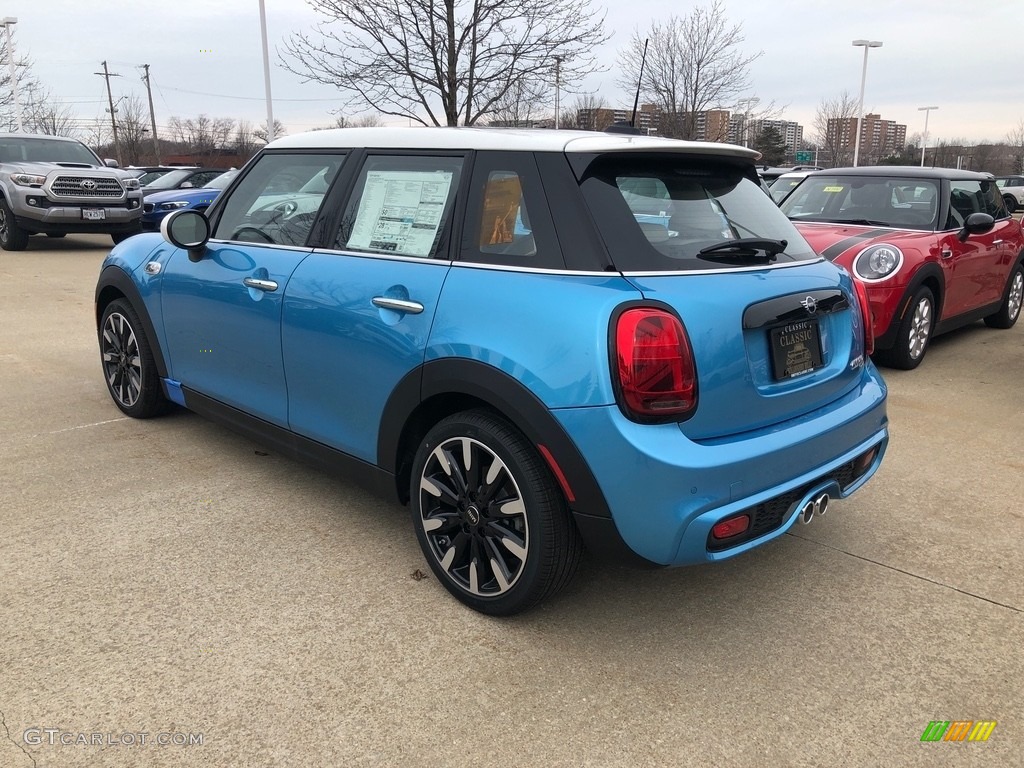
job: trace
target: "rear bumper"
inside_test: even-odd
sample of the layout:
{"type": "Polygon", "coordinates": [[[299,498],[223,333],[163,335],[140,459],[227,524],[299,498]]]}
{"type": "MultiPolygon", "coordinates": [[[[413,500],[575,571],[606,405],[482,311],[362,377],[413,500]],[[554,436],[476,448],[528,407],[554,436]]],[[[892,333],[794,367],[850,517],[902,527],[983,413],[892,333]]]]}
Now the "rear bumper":
{"type": "MultiPolygon", "coordinates": [[[[872,365],[867,367],[859,387],[826,407],[770,428],[718,440],[697,442],[687,439],[677,424],[641,425],[628,421],[615,406],[558,410],[554,412],[589,464],[608,503],[615,526],[587,527],[589,546],[596,534],[610,540],[616,534],[625,548],[652,564],[674,566],[726,559],[784,534],[796,521],[798,512],[808,500],[826,490],[833,498],[848,498],[874,474],[881,462],[888,442],[885,384],[872,365]],[[717,522],[737,514],[754,511],[761,505],[772,510],[755,537],[712,551],[708,546],[709,531],[717,522]],[[853,477],[848,473],[854,461],[877,447],[877,454],[862,473],[853,477]]],[[[617,549],[617,541],[598,542],[603,551],[617,549]]]]}

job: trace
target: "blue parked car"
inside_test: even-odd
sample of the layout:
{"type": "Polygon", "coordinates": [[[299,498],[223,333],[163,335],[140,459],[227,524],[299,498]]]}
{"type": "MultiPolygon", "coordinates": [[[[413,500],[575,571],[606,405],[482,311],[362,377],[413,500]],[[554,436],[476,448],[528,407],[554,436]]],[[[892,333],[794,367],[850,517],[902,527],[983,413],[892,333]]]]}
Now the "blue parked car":
{"type": "Polygon", "coordinates": [[[237,168],[224,172],[209,181],[201,188],[181,188],[151,193],[145,197],[143,205],[142,227],[144,231],[159,231],[161,220],[174,211],[184,209],[204,210],[210,206],[222,190],[226,188],[238,173],[237,168]]]}
{"type": "Polygon", "coordinates": [[[96,316],[103,374],[116,407],[131,417],[154,417],[175,404],[224,423],[271,448],[344,475],[409,506],[415,533],[431,570],[450,593],[473,609],[502,616],[527,609],[566,585],[584,552],[665,566],[704,563],[741,554],[825,513],[831,500],[849,497],[876,472],[888,442],[885,385],[870,360],[871,327],[863,285],[817,254],[759,187],[753,151],[735,146],[593,132],[379,128],[323,131],[283,138],[263,149],[204,213],[186,209],[170,213],[159,234],[141,234],[116,247],[104,262],[96,290],[96,316]]]}

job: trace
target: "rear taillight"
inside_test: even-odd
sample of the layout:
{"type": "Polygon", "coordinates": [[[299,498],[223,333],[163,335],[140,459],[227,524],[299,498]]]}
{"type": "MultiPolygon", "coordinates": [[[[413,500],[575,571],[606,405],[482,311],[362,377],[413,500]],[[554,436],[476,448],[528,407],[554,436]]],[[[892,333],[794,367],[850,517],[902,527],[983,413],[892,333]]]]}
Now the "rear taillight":
{"type": "Polygon", "coordinates": [[[675,315],[665,310],[649,307],[636,307],[624,311],[618,318],[615,330],[615,345],[614,356],[620,402],[628,416],[639,421],[679,420],[691,414],[697,406],[697,383],[695,365],[691,348],[683,325],[675,315]]]}
{"type": "Polygon", "coordinates": [[[872,314],[865,285],[860,280],[853,278],[855,289],[864,327],[864,333],[865,357],[870,356],[874,350],[874,338],[872,314]]]}

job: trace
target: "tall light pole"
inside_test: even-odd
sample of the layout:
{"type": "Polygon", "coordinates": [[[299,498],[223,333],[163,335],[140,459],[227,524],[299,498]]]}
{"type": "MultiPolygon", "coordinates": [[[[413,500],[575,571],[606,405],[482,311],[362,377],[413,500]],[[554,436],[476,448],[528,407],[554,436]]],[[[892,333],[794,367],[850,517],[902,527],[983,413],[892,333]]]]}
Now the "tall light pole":
{"type": "Polygon", "coordinates": [[[565,57],[558,55],[552,57],[555,61],[555,94],[554,117],[554,128],[559,130],[559,110],[560,88],[560,66],[565,57]]]}
{"type": "Polygon", "coordinates": [[[853,46],[858,47],[864,47],[864,53],[857,122],[853,163],[854,168],[858,165],[863,116],[863,106],[866,80],[867,62],[869,48],[881,47],[883,42],[877,41],[871,41],[862,39],[852,41],[853,46]]]}
{"type": "Polygon", "coordinates": [[[22,114],[18,91],[18,83],[11,27],[18,22],[16,17],[4,17],[1,22],[5,29],[7,53],[10,69],[10,74],[13,98],[15,109],[17,127],[19,132],[23,131],[22,114]]]}
{"type": "Polygon", "coordinates": [[[272,142],[275,138],[274,122],[272,104],[270,70],[265,5],[264,0],[259,0],[259,9],[261,29],[263,62],[265,85],[267,120],[267,143],[272,142]]]}
{"type": "Polygon", "coordinates": [[[918,111],[925,111],[925,122],[922,140],[921,161],[920,166],[924,168],[925,160],[925,151],[927,143],[928,129],[928,119],[931,110],[938,110],[937,106],[918,107],[918,111]]]}

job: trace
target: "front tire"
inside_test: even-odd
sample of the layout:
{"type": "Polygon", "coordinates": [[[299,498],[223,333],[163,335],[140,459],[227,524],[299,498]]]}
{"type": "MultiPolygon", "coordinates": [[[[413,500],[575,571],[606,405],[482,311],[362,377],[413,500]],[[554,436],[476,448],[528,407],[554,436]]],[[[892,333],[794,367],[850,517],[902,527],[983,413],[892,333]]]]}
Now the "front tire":
{"type": "Polygon", "coordinates": [[[29,238],[29,233],[17,225],[15,218],[6,200],[0,197],[0,248],[9,251],[20,251],[26,249],[29,238]]]}
{"type": "Polygon", "coordinates": [[[1001,307],[997,312],[984,318],[986,325],[993,328],[1006,329],[1012,328],[1018,320],[1024,300],[1024,263],[1018,262],[1011,273],[1008,280],[1001,307]]]}
{"type": "Polygon", "coordinates": [[[1008,213],[1013,214],[1016,210],[1018,206],[1017,201],[1015,197],[1011,195],[1006,195],[1003,197],[1008,213]]]}
{"type": "Polygon", "coordinates": [[[892,349],[876,351],[875,360],[890,367],[906,370],[914,369],[922,362],[929,345],[934,327],[935,301],[933,293],[929,288],[922,286],[915,291],[897,331],[895,344],[892,349]]]}
{"type": "Polygon", "coordinates": [[[99,334],[102,367],[109,394],[119,409],[128,416],[135,418],[148,418],[165,413],[170,405],[163,395],[159,375],[151,347],[135,310],[126,299],[117,299],[106,307],[101,318],[99,334]]]}
{"type": "Polygon", "coordinates": [[[488,615],[511,615],[529,609],[564,587],[576,572],[582,553],[582,544],[562,494],[546,464],[525,437],[508,422],[486,410],[472,410],[445,418],[430,430],[415,455],[411,476],[410,505],[417,538],[428,564],[442,585],[463,604],[488,615]]]}

